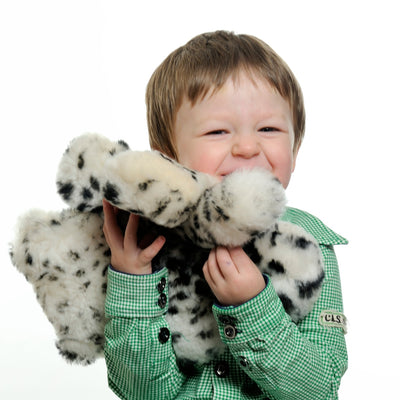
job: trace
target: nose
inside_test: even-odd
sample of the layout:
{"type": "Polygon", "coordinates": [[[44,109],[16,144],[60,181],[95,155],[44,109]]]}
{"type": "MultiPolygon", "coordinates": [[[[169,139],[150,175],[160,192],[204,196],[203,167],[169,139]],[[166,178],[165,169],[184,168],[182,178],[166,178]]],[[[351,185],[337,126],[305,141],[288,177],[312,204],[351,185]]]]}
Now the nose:
{"type": "Polygon", "coordinates": [[[253,134],[249,133],[239,133],[235,135],[231,151],[233,156],[237,157],[241,157],[247,159],[257,156],[260,152],[260,147],[257,136],[253,134]]]}

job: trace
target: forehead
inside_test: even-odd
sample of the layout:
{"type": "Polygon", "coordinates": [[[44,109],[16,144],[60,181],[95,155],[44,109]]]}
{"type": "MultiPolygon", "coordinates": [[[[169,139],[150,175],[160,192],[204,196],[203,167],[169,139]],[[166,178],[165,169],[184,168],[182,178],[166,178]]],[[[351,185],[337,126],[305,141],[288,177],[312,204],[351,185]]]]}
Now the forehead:
{"type": "Polygon", "coordinates": [[[268,90],[280,95],[279,91],[264,74],[251,67],[242,67],[236,69],[225,76],[215,75],[211,73],[203,75],[199,80],[198,76],[193,78],[193,82],[189,83],[185,94],[183,92],[182,101],[189,101],[193,105],[207,98],[212,98],[217,93],[223,89],[226,88],[227,84],[231,84],[236,88],[243,84],[251,84],[255,87],[265,86],[268,90]]]}

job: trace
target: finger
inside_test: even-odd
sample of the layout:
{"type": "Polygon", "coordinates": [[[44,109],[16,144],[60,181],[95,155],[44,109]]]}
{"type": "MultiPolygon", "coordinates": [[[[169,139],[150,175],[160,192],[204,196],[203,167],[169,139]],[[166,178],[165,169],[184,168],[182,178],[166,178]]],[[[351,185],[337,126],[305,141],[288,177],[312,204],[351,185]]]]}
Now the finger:
{"type": "Polygon", "coordinates": [[[150,246],[141,251],[139,256],[140,260],[143,264],[146,264],[152,261],[152,260],[158,253],[161,249],[165,243],[166,240],[164,236],[158,236],[150,246]]]}
{"type": "Polygon", "coordinates": [[[221,280],[222,279],[224,279],[219,267],[218,264],[216,256],[216,249],[212,249],[210,253],[207,262],[209,275],[211,279],[216,287],[221,280]]]}
{"type": "Polygon", "coordinates": [[[207,260],[204,265],[203,267],[203,271],[204,277],[206,281],[212,289],[214,289],[216,285],[211,276],[209,270],[209,261],[207,260]]]}
{"type": "Polygon", "coordinates": [[[121,231],[117,223],[116,216],[113,208],[108,202],[104,200],[103,202],[104,218],[104,223],[103,230],[105,233],[107,242],[110,248],[115,251],[118,248],[122,248],[123,242],[123,236],[121,231]]]}
{"type": "Polygon", "coordinates": [[[245,269],[255,267],[255,265],[253,262],[244,250],[240,247],[233,247],[235,248],[231,248],[227,249],[228,252],[231,258],[239,273],[245,269]]]}
{"type": "Polygon", "coordinates": [[[230,277],[234,274],[239,272],[237,267],[234,262],[230,254],[230,253],[226,247],[217,247],[216,252],[216,257],[217,263],[221,272],[221,275],[226,279],[230,277]]]}
{"type": "Polygon", "coordinates": [[[139,220],[139,216],[134,214],[130,214],[127,225],[125,231],[123,243],[124,249],[126,249],[129,251],[135,250],[137,247],[137,231],[139,220]]]}

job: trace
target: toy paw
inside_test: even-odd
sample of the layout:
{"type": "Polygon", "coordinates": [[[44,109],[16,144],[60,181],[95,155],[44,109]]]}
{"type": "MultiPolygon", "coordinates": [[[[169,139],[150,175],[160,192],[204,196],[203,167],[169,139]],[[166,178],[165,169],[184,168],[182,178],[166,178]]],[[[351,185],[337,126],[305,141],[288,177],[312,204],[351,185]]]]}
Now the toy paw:
{"type": "Polygon", "coordinates": [[[97,134],[86,134],[76,138],[71,141],[60,162],[57,175],[57,189],[59,194],[67,203],[71,207],[80,211],[93,211],[102,208],[103,190],[107,183],[107,179],[105,176],[104,165],[106,160],[130,148],[124,141],[113,142],[102,136],[97,134]]]}
{"type": "Polygon", "coordinates": [[[32,210],[19,219],[17,235],[12,245],[10,254],[13,263],[33,286],[38,301],[47,317],[54,327],[58,340],[57,346],[62,354],[67,360],[85,364],[91,363],[102,354],[105,319],[104,312],[104,305],[106,289],[106,273],[110,260],[110,253],[102,232],[103,219],[97,214],[82,213],[72,210],[67,210],[61,213],[32,210]]]}
{"type": "Polygon", "coordinates": [[[56,342],[56,346],[60,354],[67,362],[80,364],[83,365],[89,365],[96,361],[98,358],[103,356],[104,335],[97,337],[98,344],[93,343],[89,342],[82,342],[77,340],[71,339],[64,339],[56,342]]]}
{"type": "Polygon", "coordinates": [[[189,237],[203,247],[212,247],[216,245],[235,246],[242,246],[254,236],[266,231],[271,225],[277,221],[284,211],[286,202],[284,189],[278,180],[268,171],[261,169],[239,170],[227,176],[224,180],[205,191],[197,207],[196,212],[191,214],[191,229],[185,231],[189,237]]]}

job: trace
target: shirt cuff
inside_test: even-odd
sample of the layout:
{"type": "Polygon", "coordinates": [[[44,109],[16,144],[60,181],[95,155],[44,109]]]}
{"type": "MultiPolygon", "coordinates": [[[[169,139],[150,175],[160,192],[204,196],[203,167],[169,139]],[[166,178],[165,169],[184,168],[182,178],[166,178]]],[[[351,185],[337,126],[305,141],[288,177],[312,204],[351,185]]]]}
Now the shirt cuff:
{"type": "Polygon", "coordinates": [[[243,343],[255,338],[260,337],[263,333],[267,334],[278,327],[285,320],[290,323],[290,318],[286,313],[270,281],[267,282],[265,289],[252,299],[239,306],[220,307],[216,305],[213,306],[213,312],[217,322],[222,341],[229,345],[243,343]]]}
{"type": "Polygon", "coordinates": [[[109,267],[108,272],[107,291],[105,305],[106,317],[133,318],[144,317],[148,318],[157,317],[165,314],[168,308],[168,284],[167,286],[168,273],[166,267],[155,273],[146,275],[132,275],[119,272],[109,267]]]}

